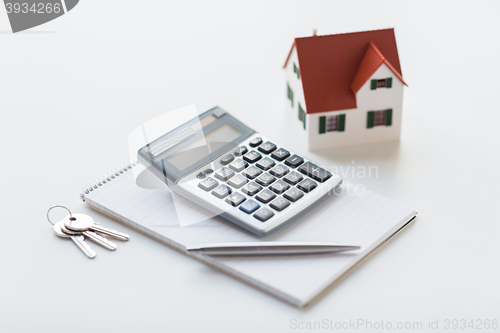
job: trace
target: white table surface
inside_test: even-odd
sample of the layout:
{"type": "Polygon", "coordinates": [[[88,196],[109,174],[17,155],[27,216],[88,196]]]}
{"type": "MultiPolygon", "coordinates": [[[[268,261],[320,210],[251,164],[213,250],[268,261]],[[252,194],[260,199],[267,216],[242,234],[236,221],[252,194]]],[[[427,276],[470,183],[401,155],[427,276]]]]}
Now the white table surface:
{"type": "MultiPolygon", "coordinates": [[[[346,323],[360,319],[375,323],[422,322],[425,332],[431,319],[444,331],[446,319],[500,320],[500,219],[498,215],[500,182],[499,37],[498,2],[459,3],[370,1],[366,2],[288,1],[242,3],[237,2],[105,1],[82,1],[68,15],[26,32],[12,35],[5,10],[0,10],[0,91],[2,167],[0,241],[0,332],[253,332],[295,332],[293,323],[321,322],[346,323]],[[78,197],[81,187],[128,159],[127,136],[140,123],[171,109],[195,103],[201,110],[219,104],[251,126],[326,166],[378,166],[378,177],[360,178],[348,173],[346,179],[409,205],[420,212],[416,222],[344,277],[311,307],[301,311],[189,258],[88,208],[78,197]],[[322,34],[382,28],[395,27],[403,75],[409,86],[405,91],[402,139],[398,142],[309,153],[291,129],[285,112],[286,90],[282,66],[295,37],[310,35],[314,27],[322,34]],[[109,227],[127,231],[132,239],[112,253],[98,247],[98,258],[88,261],[75,246],[56,237],[44,215],[53,204],[65,204],[75,212],[89,213],[109,227]]],[[[469,327],[452,331],[476,331],[469,327]]]]}

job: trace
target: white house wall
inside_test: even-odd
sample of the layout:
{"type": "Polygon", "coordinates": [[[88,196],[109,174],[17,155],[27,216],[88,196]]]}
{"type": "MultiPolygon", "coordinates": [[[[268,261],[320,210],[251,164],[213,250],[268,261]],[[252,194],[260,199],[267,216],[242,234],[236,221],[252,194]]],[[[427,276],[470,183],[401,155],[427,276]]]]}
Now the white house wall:
{"type": "MultiPolygon", "coordinates": [[[[382,64],[358,92],[356,97],[357,101],[357,108],[347,110],[310,114],[307,115],[308,140],[306,141],[310,150],[323,149],[395,140],[399,140],[401,129],[402,107],[403,91],[404,85],[385,64],[382,64]],[[322,116],[339,115],[337,114],[346,114],[345,130],[341,132],[336,131],[319,134],[319,118],[322,116]],[[385,110],[386,109],[392,109],[392,126],[375,126],[372,128],[367,128],[367,111],[385,110]],[[375,90],[371,90],[371,80],[388,78],[392,78],[392,88],[378,88],[375,90]]],[[[293,62],[291,72],[293,75],[293,62]]]]}
{"type": "MultiPolygon", "coordinates": [[[[294,125],[294,130],[299,134],[306,145],[307,146],[308,137],[307,130],[309,127],[309,123],[306,117],[306,129],[303,128],[303,123],[299,120],[298,115],[298,108],[299,102],[305,112],[306,108],[301,78],[300,80],[297,78],[297,74],[293,72],[293,66],[294,62],[300,69],[296,48],[294,47],[285,68],[286,75],[286,79],[289,85],[293,92],[294,96],[294,102],[292,107],[290,100],[286,99],[286,110],[287,114],[291,117],[294,125]]],[[[284,93],[286,98],[287,95],[286,86],[284,93]]]]}

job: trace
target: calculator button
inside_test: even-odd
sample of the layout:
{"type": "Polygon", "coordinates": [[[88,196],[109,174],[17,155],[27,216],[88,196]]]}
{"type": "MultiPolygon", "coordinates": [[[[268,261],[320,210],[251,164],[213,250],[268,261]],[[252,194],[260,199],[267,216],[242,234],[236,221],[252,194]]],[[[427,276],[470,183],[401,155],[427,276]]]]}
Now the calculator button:
{"type": "Polygon", "coordinates": [[[274,216],[274,213],[269,209],[264,207],[259,210],[253,216],[259,220],[263,222],[267,221],[269,219],[274,216]]]}
{"type": "Polygon", "coordinates": [[[243,175],[250,179],[253,179],[261,174],[262,172],[261,170],[254,166],[250,166],[242,172],[243,175]]]}
{"type": "Polygon", "coordinates": [[[276,178],[268,173],[264,173],[255,180],[257,183],[263,186],[267,186],[274,182],[276,179],[276,178]]]}
{"type": "Polygon", "coordinates": [[[237,172],[240,172],[248,166],[248,163],[245,161],[239,158],[240,159],[237,159],[231,163],[229,165],[230,168],[237,172]]]}
{"type": "Polygon", "coordinates": [[[251,147],[255,147],[260,145],[263,141],[261,137],[256,137],[258,138],[254,138],[249,144],[251,147]]]}
{"type": "Polygon", "coordinates": [[[239,209],[248,214],[250,214],[257,210],[260,206],[258,203],[250,199],[249,199],[240,206],[239,209]]]}
{"type": "Polygon", "coordinates": [[[287,150],[283,148],[279,148],[278,150],[274,151],[271,155],[271,157],[279,161],[283,161],[286,158],[290,156],[290,152],[287,150]]]}
{"type": "Polygon", "coordinates": [[[245,146],[241,146],[237,148],[233,152],[235,156],[241,156],[247,153],[248,152],[248,148],[245,146]]]}
{"type": "Polygon", "coordinates": [[[209,191],[215,188],[218,184],[218,182],[214,179],[210,177],[206,179],[198,184],[199,187],[206,191],[209,191]]]}
{"type": "Polygon", "coordinates": [[[289,169],[283,165],[277,165],[268,172],[279,178],[283,177],[285,175],[289,172],[289,169]]]}
{"type": "Polygon", "coordinates": [[[283,180],[292,185],[294,185],[301,181],[303,178],[304,177],[300,174],[294,171],[292,171],[292,172],[286,175],[283,179],[283,180]]]}
{"type": "Polygon", "coordinates": [[[311,191],[317,187],[317,185],[313,180],[309,179],[305,179],[297,185],[297,188],[307,193],[311,191]]]}
{"type": "Polygon", "coordinates": [[[295,202],[301,198],[303,197],[303,192],[299,190],[296,188],[291,188],[291,189],[284,193],[283,196],[287,199],[293,202],[295,202]]]}
{"type": "Polygon", "coordinates": [[[223,165],[226,165],[230,163],[234,160],[234,155],[230,154],[226,154],[228,155],[223,156],[220,160],[219,162],[223,165]]]}
{"type": "Polygon", "coordinates": [[[275,194],[267,189],[265,189],[258,194],[257,194],[255,198],[260,201],[264,203],[267,203],[272,200],[276,197],[276,194],[275,194]]]}
{"type": "Polygon", "coordinates": [[[272,208],[278,211],[281,211],[288,207],[290,204],[290,202],[289,201],[284,199],[284,198],[279,197],[273,201],[268,205],[272,208]]]}
{"type": "Polygon", "coordinates": [[[259,192],[262,188],[263,187],[254,182],[250,182],[241,189],[242,192],[250,196],[252,196],[259,192]]]}
{"type": "Polygon", "coordinates": [[[263,159],[256,163],[256,167],[257,166],[263,170],[265,170],[265,171],[271,168],[275,165],[275,162],[271,159],[267,157],[263,159]]]}
{"type": "Polygon", "coordinates": [[[215,173],[215,177],[221,180],[226,181],[228,180],[235,175],[234,171],[230,169],[227,167],[223,167],[215,173]]]}
{"type": "Polygon", "coordinates": [[[302,173],[320,182],[323,182],[330,178],[332,175],[330,172],[310,162],[306,162],[306,163],[300,166],[298,170],[302,173]]]}
{"type": "Polygon", "coordinates": [[[269,187],[269,189],[278,194],[280,194],[284,192],[290,188],[290,185],[289,185],[281,180],[278,180],[269,187]]]}
{"type": "Polygon", "coordinates": [[[258,150],[266,154],[268,154],[272,152],[277,148],[275,144],[269,141],[266,142],[261,144],[258,148],[258,150]]]}
{"type": "Polygon", "coordinates": [[[232,186],[236,188],[239,188],[247,183],[248,181],[246,177],[240,174],[237,174],[228,181],[228,185],[232,186]]]}
{"type": "Polygon", "coordinates": [[[303,158],[299,156],[294,154],[286,159],[285,162],[288,166],[294,167],[294,168],[300,165],[304,162],[303,158]]]}
{"type": "Polygon", "coordinates": [[[246,198],[241,194],[237,192],[234,193],[227,197],[225,201],[235,207],[242,203],[242,202],[246,200],[246,198]]]}
{"type": "Polygon", "coordinates": [[[196,177],[199,179],[204,179],[206,176],[207,175],[203,172],[199,172],[196,177]]]}
{"type": "Polygon", "coordinates": [[[243,159],[250,163],[253,163],[261,159],[262,157],[262,155],[261,154],[257,152],[252,150],[243,156],[243,159]]]}
{"type": "Polygon", "coordinates": [[[213,173],[213,169],[208,168],[203,171],[205,174],[209,174],[213,173]]]}
{"type": "Polygon", "coordinates": [[[225,197],[230,194],[231,194],[232,191],[231,188],[224,184],[221,184],[212,191],[211,193],[215,196],[221,199],[225,197]]]}

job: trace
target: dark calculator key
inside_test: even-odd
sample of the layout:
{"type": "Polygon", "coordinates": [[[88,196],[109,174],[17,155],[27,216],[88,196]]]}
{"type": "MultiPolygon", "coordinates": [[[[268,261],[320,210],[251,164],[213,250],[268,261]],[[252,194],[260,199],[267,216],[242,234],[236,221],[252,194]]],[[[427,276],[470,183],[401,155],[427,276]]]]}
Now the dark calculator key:
{"type": "Polygon", "coordinates": [[[284,193],[283,196],[287,199],[293,202],[295,202],[304,196],[303,192],[296,188],[291,188],[291,189],[284,193]]]}
{"type": "Polygon", "coordinates": [[[233,186],[231,187],[239,188],[247,183],[248,181],[246,177],[240,174],[237,174],[228,181],[228,185],[233,186]]]}
{"type": "Polygon", "coordinates": [[[247,153],[248,152],[248,148],[246,146],[242,146],[237,148],[236,148],[233,153],[237,156],[241,156],[247,153]]]}
{"type": "Polygon", "coordinates": [[[289,201],[284,199],[285,198],[278,197],[269,204],[270,207],[278,211],[281,211],[288,207],[290,204],[290,202],[289,201]]]}
{"type": "Polygon", "coordinates": [[[230,168],[237,172],[240,172],[248,166],[248,163],[245,161],[239,158],[237,159],[231,163],[229,165],[230,168]]]}
{"type": "Polygon", "coordinates": [[[242,192],[250,196],[252,196],[258,193],[262,188],[263,187],[254,182],[250,182],[241,189],[242,192]]]}
{"type": "Polygon", "coordinates": [[[263,159],[262,159],[256,163],[256,167],[257,166],[263,170],[265,170],[265,171],[271,168],[275,165],[275,162],[271,159],[267,157],[263,159]]]}
{"type": "Polygon", "coordinates": [[[269,219],[274,216],[274,213],[269,209],[265,207],[263,207],[254,214],[253,216],[259,220],[263,222],[267,221],[269,219]]]}
{"type": "Polygon", "coordinates": [[[290,188],[290,185],[289,185],[281,180],[278,180],[269,187],[269,189],[278,194],[280,194],[284,192],[290,188]]]}
{"type": "Polygon", "coordinates": [[[306,163],[300,166],[298,170],[302,173],[320,182],[323,182],[330,178],[332,175],[330,172],[310,162],[306,162],[306,163]]]}
{"type": "Polygon", "coordinates": [[[257,152],[252,150],[243,156],[243,159],[248,162],[253,163],[261,159],[262,157],[262,155],[261,154],[257,152]]]}
{"type": "Polygon", "coordinates": [[[242,203],[242,202],[246,200],[245,196],[237,192],[235,192],[231,194],[231,195],[227,197],[225,201],[235,207],[242,203]]]}
{"type": "Polygon", "coordinates": [[[234,160],[234,155],[230,154],[226,154],[228,155],[223,156],[220,160],[219,162],[223,165],[226,165],[230,163],[234,160]]]}
{"type": "Polygon", "coordinates": [[[263,186],[267,186],[274,182],[276,179],[276,178],[268,173],[264,173],[255,180],[257,183],[263,186]]]}
{"type": "Polygon", "coordinates": [[[230,187],[224,184],[221,184],[212,191],[211,193],[215,196],[221,199],[225,197],[230,194],[231,194],[232,190],[230,187]]]}
{"type": "Polygon", "coordinates": [[[250,199],[249,199],[240,206],[239,209],[248,214],[250,214],[252,213],[259,208],[260,208],[260,205],[256,202],[250,199]]]}
{"type": "Polygon", "coordinates": [[[268,172],[279,178],[283,177],[285,175],[289,172],[289,169],[283,165],[277,165],[268,172]]]}
{"type": "Polygon", "coordinates": [[[276,194],[275,194],[267,189],[265,189],[258,194],[257,194],[255,198],[260,201],[264,203],[267,203],[276,197],[276,194]]]}
{"type": "Polygon", "coordinates": [[[206,179],[198,184],[199,187],[206,191],[209,191],[215,188],[218,184],[218,182],[214,179],[210,177],[206,179]]]}
{"type": "Polygon", "coordinates": [[[261,137],[256,137],[258,138],[254,138],[249,144],[251,147],[255,147],[260,145],[263,141],[261,137]]]}
{"type": "Polygon", "coordinates": [[[300,165],[304,162],[303,158],[295,154],[286,159],[285,162],[288,166],[294,167],[294,168],[299,166],[300,165]]]}
{"type": "Polygon", "coordinates": [[[284,177],[283,176],[283,180],[292,185],[294,185],[301,181],[303,178],[304,177],[300,174],[294,171],[291,172],[284,177]]]}
{"type": "Polygon", "coordinates": [[[228,180],[235,175],[235,172],[227,167],[223,167],[215,173],[215,177],[221,180],[226,181],[228,180]]]}
{"type": "Polygon", "coordinates": [[[250,179],[253,179],[261,174],[262,172],[261,170],[254,166],[250,166],[242,172],[243,175],[250,179]]]}
{"type": "Polygon", "coordinates": [[[202,172],[199,172],[196,177],[199,179],[204,179],[206,177],[206,173],[202,172]]]}
{"type": "Polygon", "coordinates": [[[279,148],[278,150],[274,151],[271,155],[271,157],[279,161],[283,161],[286,158],[290,156],[290,152],[287,150],[283,148],[279,148]]]}
{"type": "Polygon", "coordinates": [[[209,174],[213,173],[213,170],[209,168],[208,168],[203,171],[205,174],[209,174]]]}
{"type": "Polygon", "coordinates": [[[297,185],[297,188],[307,193],[311,191],[317,187],[317,185],[313,180],[309,179],[305,179],[297,185]]]}
{"type": "Polygon", "coordinates": [[[277,148],[275,144],[269,141],[266,142],[261,144],[258,148],[258,150],[266,154],[268,154],[272,152],[277,148]]]}

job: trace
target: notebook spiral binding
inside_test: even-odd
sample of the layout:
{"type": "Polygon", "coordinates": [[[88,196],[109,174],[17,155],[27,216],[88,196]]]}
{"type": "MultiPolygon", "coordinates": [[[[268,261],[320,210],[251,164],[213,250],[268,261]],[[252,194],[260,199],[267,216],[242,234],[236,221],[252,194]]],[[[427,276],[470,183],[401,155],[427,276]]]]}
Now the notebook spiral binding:
{"type": "Polygon", "coordinates": [[[104,184],[119,176],[125,172],[129,170],[134,166],[137,165],[138,161],[133,161],[121,165],[101,177],[98,178],[92,182],[82,188],[82,193],[80,197],[85,202],[84,195],[89,193],[97,189],[104,184]]]}

